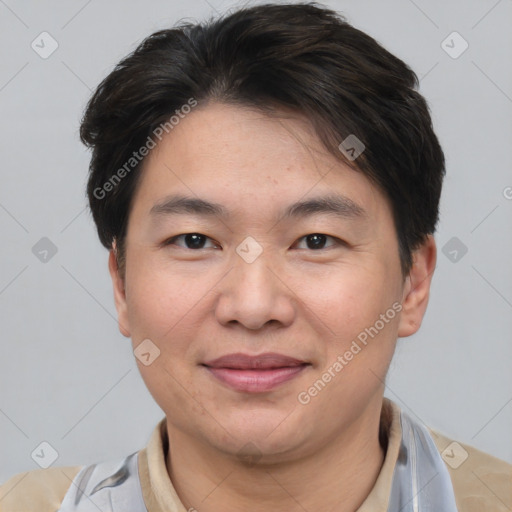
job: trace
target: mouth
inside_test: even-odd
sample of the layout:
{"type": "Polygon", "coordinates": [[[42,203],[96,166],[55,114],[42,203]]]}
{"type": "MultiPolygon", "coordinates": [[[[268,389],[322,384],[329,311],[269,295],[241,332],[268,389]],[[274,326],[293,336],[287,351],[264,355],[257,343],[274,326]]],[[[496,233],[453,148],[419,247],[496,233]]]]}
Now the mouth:
{"type": "Polygon", "coordinates": [[[276,387],[300,375],[311,364],[305,361],[275,353],[267,353],[256,356],[251,356],[240,353],[227,355],[201,364],[218,380],[229,387],[238,391],[253,393],[258,393],[270,391],[276,387]]]}

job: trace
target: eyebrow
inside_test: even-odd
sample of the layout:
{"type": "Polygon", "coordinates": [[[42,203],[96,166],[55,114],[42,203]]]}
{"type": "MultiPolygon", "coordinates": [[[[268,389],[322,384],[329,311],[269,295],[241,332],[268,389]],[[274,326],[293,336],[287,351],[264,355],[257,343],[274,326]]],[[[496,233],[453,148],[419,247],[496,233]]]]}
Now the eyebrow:
{"type": "MultiPolygon", "coordinates": [[[[334,215],[339,218],[348,219],[358,219],[368,217],[365,209],[346,196],[339,194],[331,194],[297,202],[287,207],[280,217],[282,219],[297,219],[320,214],[334,215]]],[[[150,217],[158,218],[175,215],[184,215],[189,214],[210,217],[216,216],[227,219],[233,216],[223,205],[198,198],[176,195],[165,197],[150,209],[150,217]]]]}

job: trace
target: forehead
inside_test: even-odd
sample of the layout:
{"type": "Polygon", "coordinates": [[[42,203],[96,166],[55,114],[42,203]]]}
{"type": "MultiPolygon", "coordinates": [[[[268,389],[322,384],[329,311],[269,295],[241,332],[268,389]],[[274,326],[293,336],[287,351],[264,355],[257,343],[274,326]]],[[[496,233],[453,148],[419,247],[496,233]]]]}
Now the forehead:
{"type": "Polygon", "coordinates": [[[312,212],[330,208],[353,217],[375,216],[380,208],[387,208],[386,200],[367,178],[328,153],[306,119],[286,113],[278,117],[269,116],[259,111],[230,105],[214,103],[197,109],[180,121],[146,158],[134,203],[136,207],[144,205],[141,214],[155,216],[177,209],[207,213],[209,209],[227,217],[235,213],[240,219],[248,212],[264,215],[272,207],[283,214],[312,212]],[[185,198],[196,199],[194,207],[189,200],[186,206],[185,198]],[[322,199],[324,204],[314,203],[317,199],[322,199]]]}

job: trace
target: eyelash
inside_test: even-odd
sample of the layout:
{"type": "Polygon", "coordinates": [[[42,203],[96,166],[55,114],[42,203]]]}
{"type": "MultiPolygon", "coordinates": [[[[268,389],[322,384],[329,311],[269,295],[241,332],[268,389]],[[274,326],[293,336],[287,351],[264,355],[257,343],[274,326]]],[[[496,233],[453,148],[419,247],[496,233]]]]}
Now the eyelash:
{"type": "MultiPolygon", "coordinates": [[[[317,252],[326,250],[331,248],[335,246],[348,246],[348,244],[343,240],[333,236],[314,232],[299,238],[298,240],[303,240],[310,236],[316,235],[325,237],[334,240],[335,244],[332,245],[325,248],[316,249],[310,249],[310,252],[317,252]]],[[[205,238],[209,240],[213,240],[207,236],[200,233],[192,232],[190,233],[185,233],[178,235],[172,237],[163,242],[162,246],[166,246],[175,245],[174,241],[180,238],[184,237],[188,235],[197,235],[205,238]]],[[[197,249],[191,249],[186,247],[176,246],[179,248],[192,251],[198,252],[205,248],[197,249]]]]}

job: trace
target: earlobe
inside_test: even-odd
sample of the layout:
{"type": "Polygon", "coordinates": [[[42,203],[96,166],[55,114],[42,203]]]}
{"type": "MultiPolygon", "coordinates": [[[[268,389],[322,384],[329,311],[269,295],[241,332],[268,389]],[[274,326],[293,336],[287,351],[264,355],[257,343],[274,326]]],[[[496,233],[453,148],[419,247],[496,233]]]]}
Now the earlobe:
{"type": "Polygon", "coordinates": [[[415,333],[421,325],[428,303],[431,283],[436,264],[437,252],[435,241],[433,235],[428,235],[426,240],[413,254],[413,264],[410,272],[405,282],[403,294],[402,308],[398,331],[398,337],[406,337],[415,333]]]}
{"type": "Polygon", "coordinates": [[[112,249],[110,251],[108,265],[113,285],[114,299],[116,308],[118,315],[118,323],[120,332],[126,337],[130,337],[131,335],[129,328],[125,290],[125,284],[119,273],[119,270],[115,252],[115,241],[112,249]]]}

